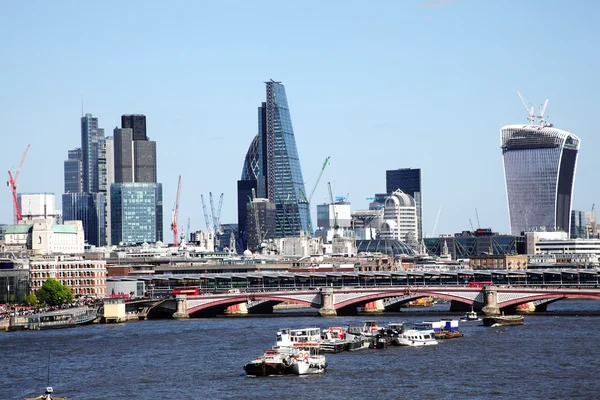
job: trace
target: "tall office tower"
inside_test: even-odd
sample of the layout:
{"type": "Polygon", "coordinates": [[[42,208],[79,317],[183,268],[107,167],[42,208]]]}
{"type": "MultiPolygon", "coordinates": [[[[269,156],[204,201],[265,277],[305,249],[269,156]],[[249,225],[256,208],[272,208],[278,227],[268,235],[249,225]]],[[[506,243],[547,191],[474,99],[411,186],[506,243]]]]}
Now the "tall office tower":
{"type": "Polygon", "coordinates": [[[115,182],[114,159],[114,141],[113,137],[106,137],[105,142],[106,178],[106,189],[107,189],[105,198],[106,200],[106,241],[107,245],[112,245],[111,228],[111,203],[110,188],[111,184],[115,182]]]}
{"type": "Polygon", "coordinates": [[[81,118],[81,132],[83,175],[83,192],[96,193],[100,191],[100,187],[104,184],[100,182],[102,172],[99,168],[99,159],[102,143],[104,139],[104,130],[98,127],[98,119],[89,113],[81,118]]]}
{"type": "MultiPolygon", "coordinates": [[[[144,118],[143,130],[145,139],[135,139],[135,131],[131,128],[115,128],[114,133],[115,182],[131,182],[156,183],[157,179],[156,158],[156,142],[148,140],[145,134],[145,120],[144,118]]],[[[137,115],[133,117],[144,117],[137,115]]],[[[126,118],[125,121],[130,121],[126,118]]]]}
{"type": "Polygon", "coordinates": [[[570,238],[575,239],[579,238],[584,239],[588,238],[586,224],[585,212],[576,210],[572,210],[571,213],[570,238]]]}
{"type": "Polygon", "coordinates": [[[112,244],[127,244],[153,243],[163,240],[162,185],[158,183],[115,183],[111,185],[111,224],[112,244]]]}
{"type": "Polygon", "coordinates": [[[538,116],[534,115],[534,109],[528,110],[528,125],[509,125],[501,128],[501,146],[503,158],[511,234],[519,236],[522,232],[540,229],[570,231],[571,205],[577,158],[580,141],[578,137],[568,132],[553,127],[543,119],[545,104],[538,116]],[[540,124],[534,124],[536,117],[540,124]]]}
{"type": "Polygon", "coordinates": [[[68,151],[68,159],[64,163],[64,193],[75,192],[83,192],[83,175],[82,152],[81,147],[68,151]]]}
{"type": "Polygon", "coordinates": [[[422,221],[422,188],[421,169],[403,168],[402,169],[392,170],[386,170],[386,191],[388,195],[399,189],[404,193],[410,195],[415,201],[417,209],[418,223],[418,233],[417,238],[419,241],[423,238],[422,221]]]}
{"type": "Polygon", "coordinates": [[[139,114],[131,114],[127,115],[121,115],[121,127],[124,129],[132,129],[133,139],[131,140],[141,140],[146,141],[148,140],[146,128],[146,116],[139,114]]]}
{"type": "Polygon", "coordinates": [[[416,204],[415,200],[409,195],[400,190],[396,190],[386,199],[384,211],[384,220],[380,229],[380,237],[383,239],[394,239],[403,241],[412,246],[417,246],[416,240],[418,228],[418,220],[416,204]]]}
{"type": "Polygon", "coordinates": [[[77,220],[82,221],[84,232],[84,236],[88,244],[100,247],[106,245],[105,220],[105,196],[101,193],[66,193],[62,195],[63,221],[73,221],[77,220]]]}
{"type": "Polygon", "coordinates": [[[17,196],[18,203],[24,220],[31,221],[35,219],[46,219],[55,221],[57,217],[57,213],[55,207],[55,197],[54,193],[37,193],[33,194],[19,193],[17,196]]]}
{"type": "MultiPolygon", "coordinates": [[[[284,86],[279,82],[272,81],[266,82],[266,100],[258,110],[258,133],[252,142],[245,159],[240,182],[243,188],[254,186],[248,181],[256,181],[256,197],[265,198],[274,203],[276,208],[276,227],[275,237],[296,236],[302,232],[307,233],[311,225],[309,205],[301,196],[301,191],[306,194],[288,105],[284,86]]],[[[238,194],[238,200],[245,204],[238,204],[238,210],[246,209],[245,203],[248,199],[238,194]]],[[[240,236],[244,242],[244,234],[240,225],[240,236]]]]}

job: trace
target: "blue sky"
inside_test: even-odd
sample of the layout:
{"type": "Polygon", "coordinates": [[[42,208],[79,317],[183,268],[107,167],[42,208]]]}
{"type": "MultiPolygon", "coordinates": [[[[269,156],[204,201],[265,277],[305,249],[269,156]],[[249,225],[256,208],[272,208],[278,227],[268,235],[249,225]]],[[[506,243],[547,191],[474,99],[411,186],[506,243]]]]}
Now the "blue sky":
{"type": "MultiPolygon", "coordinates": [[[[6,2],[0,11],[0,118],[4,171],[16,166],[27,143],[32,145],[19,178],[19,192],[56,192],[58,205],[63,188],[63,163],[69,149],[80,146],[81,95],[86,111],[95,115],[108,135],[119,124],[122,113],[145,113],[150,137],[158,143],[158,181],[163,183],[165,204],[165,230],[170,224],[170,210],[174,202],[178,175],[182,175],[180,223],[196,230],[205,227],[199,195],[225,193],[221,222],[236,222],[236,184],[248,146],[257,130],[257,108],[264,99],[264,80],[275,79],[285,84],[307,191],[313,186],[324,158],[332,157],[312,200],[314,220],[317,204],[326,201],[328,180],[336,196],[348,194],[354,210],[367,208],[367,198],[385,190],[385,170],[406,167],[423,168],[424,231],[431,235],[438,210],[442,209],[435,234],[470,230],[469,218],[476,227],[475,207],[482,226],[508,233],[508,217],[499,136],[501,126],[526,122],[526,114],[515,91],[537,106],[549,97],[548,117],[555,126],[578,135],[582,142],[577,169],[573,207],[584,211],[600,200],[597,175],[600,140],[595,129],[600,85],[598,46],[600,3],[593,1],[559,1],[399,0],[395,1],[231,1],[215,2],[101,1],[6,2]]],[[[8,187],[0,199],[0,223],[12,223],[12,201],[8,187]]]]}

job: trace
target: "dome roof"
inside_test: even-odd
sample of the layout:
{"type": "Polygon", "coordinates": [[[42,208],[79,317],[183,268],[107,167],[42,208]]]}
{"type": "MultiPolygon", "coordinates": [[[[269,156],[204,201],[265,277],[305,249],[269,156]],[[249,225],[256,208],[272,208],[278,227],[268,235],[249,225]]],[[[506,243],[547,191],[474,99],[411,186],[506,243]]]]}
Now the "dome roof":
{"type": "Polygon", "coordinates": [[[243,252],[243,256],[248,257],[252,256],[252,252],[248,249],[247,249],[243,252]]]}
{"type": "Polygon", "coordinates": [[[398,206],[403,207],[415,207],[415,201],[413,197],[405,193],[400,190],[395,190],[386,200],[386,204],[387,206],[389,200],[397,204],[398,206]]]}
{"type": "Polygon", "coordinates": [[[405,243],[401,241],[393,239],[380,239],[378,240],[360,240],[356,242],[357,250],[358,253],[363,252],[372,252],[370,253],[378,252],[386,254],[391,256],[404,255],[414,255],[412,248],[405,243]]]}

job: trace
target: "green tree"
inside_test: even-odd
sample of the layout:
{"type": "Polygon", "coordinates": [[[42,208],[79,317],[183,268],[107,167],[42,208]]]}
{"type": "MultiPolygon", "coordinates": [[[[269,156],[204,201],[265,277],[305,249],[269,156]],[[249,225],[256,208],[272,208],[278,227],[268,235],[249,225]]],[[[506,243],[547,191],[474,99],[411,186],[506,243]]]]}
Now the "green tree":
{"type": "Polygon", "coordinates": [[[44,283],[41,288],[37,292],[37,299],[42,303],[54,306],[73,302],[73,294],[71,289],[55,279],[49,277],[44,283]]]}
{"type": "Polygon", "coordinates": [[[37,306],[38,304],[38,300],[36,295],[34,291],[31,292],[24,297],[24,301],[26,305],[31,306],[37,306]]]}

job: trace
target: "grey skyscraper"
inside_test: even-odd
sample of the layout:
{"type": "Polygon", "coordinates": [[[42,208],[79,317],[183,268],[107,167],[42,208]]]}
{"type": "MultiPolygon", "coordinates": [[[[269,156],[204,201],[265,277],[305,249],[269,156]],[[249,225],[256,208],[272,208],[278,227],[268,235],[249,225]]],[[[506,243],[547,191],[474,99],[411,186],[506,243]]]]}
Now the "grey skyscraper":
{"type": "Polygon", "coordinates": [[[404,168],[400,169],[386,171],[386,191],[388,195],[399,189],[404,193],[410,195],[415,201],[417,209],[417,224],[418,238],[419,242],[423,238],[422,223],[422,188],[421,169],[404,168]]]}
{"type": "Polygon", "coordinates": [[[553,127],[543,121],[543,109],[540,113],[540,125],[534,125],[533,109],[530,113],[529,125],[511,125],[501,128],[501,146],[503,158],[511,234],[520,236],[521,232],[541,229],[570,231],[571,205],[577,158],[580,141],[578,137],[570,133],[553,127]]]}
{"type": "Polygon", "coordinates": [[[128,115],[122,115],[121,120],[121,127],[124,129],[132,129],[133,136],[133,140],[141,140],[145,141],[148,140],[146,128],[146,116],[139,114],[132,114],[128,115]]]}
{"type": "Polygon", "coordinates": [[[81,147],[68,151],[68,159],[64,163],[64,193],[75,193],[83,191],[83,171],[82,154],[81,147]]]}
{"type": "MultiPolygon", "coordinates": [[[[306,193],[289,110],[285,89],[281,83],[272,80],[266,83],[266,100],[258,110],[258,133],[251,143],[244,164],[241,179],[237,187],[245,191],[255,185],[252,181],[256,181],[257,197],[266,198],[275,204],[276,210],[276,228],[275,237],[295,236],[303,232],[307,233],[311,225],[310,218],[309,206],[302,194],[306,193]]],[[[238,194],[238,201],[245,203],[238,205],[238,210],[246,210],[245,202],[249,200],[238,194]]],[[[245,245],[245,233],[244,226],[239,226],[240,235],[245,245]]]]}
{"type": "Polygon", "coordinates": [[[157,179],[156,158],[156,142],[148,140],[146,133],[145,115],[122,115],[122,122],[126,125],[135,127],[114,128],[114,137],[115,145],[114,149],[115,165],[115,182],[135,182],[156,183],[157,179]],[[136,126],[138,130],[136,137],[136,126]]]}
{"type": "Polygon", "coordinates": [[[63,221],[77,220],[82,221],[85,238],[88,244],[96,246],[102,246],[106,245],[105,219],[105,198],[103,193],[66,193],[62,195],[63,221]]]}
{"type": "Polygon", "coordinates": [[[99,156],[101,156],[102,147],[102,143],[104,139],[104,130],[98,127],[98,118],[89,113],[81,118],[81,134],[83,174],[83,192],[94,193],[100,192],[100,188],[103,184],[101,183],[102,165],[99,161],[99,156]]]}

